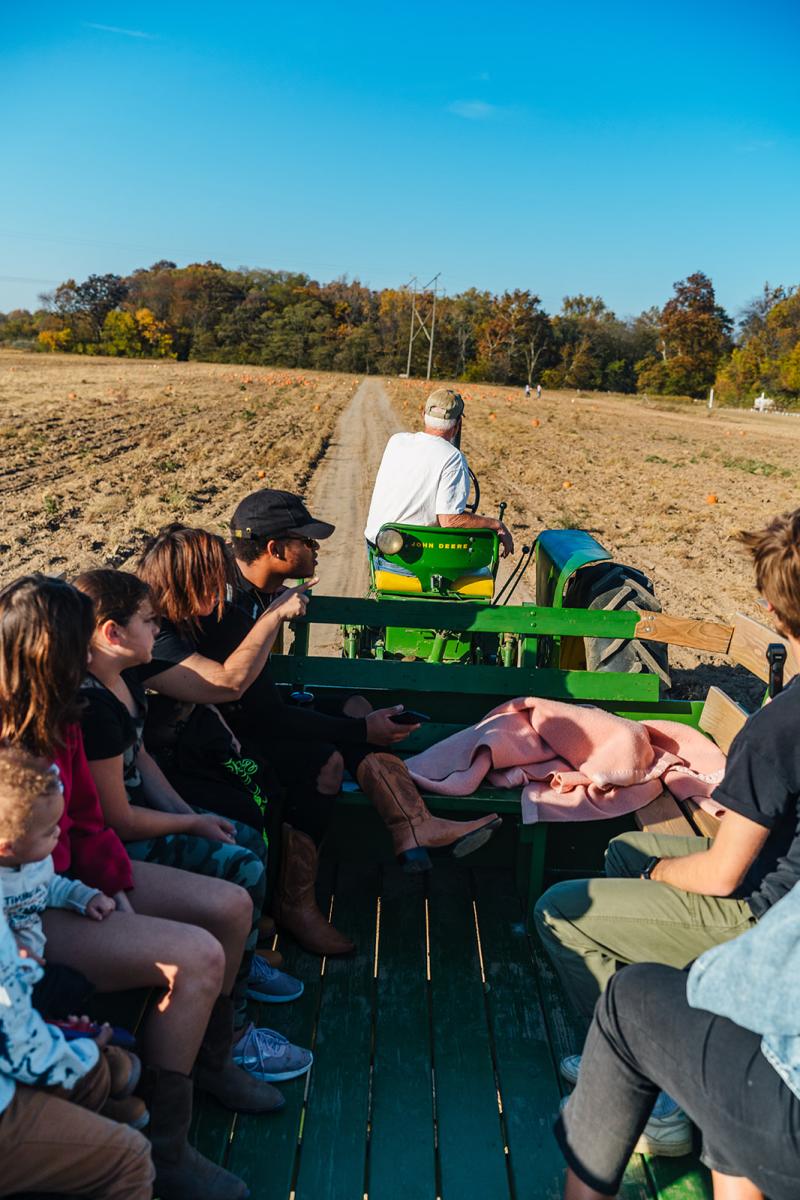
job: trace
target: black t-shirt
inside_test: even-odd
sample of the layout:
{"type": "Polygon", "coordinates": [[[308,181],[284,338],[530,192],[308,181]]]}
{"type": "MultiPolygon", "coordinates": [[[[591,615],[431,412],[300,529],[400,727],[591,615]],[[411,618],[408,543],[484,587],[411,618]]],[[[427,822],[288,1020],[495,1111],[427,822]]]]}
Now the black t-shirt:
{"type": "Polygon", "coordinates": [[[143,802],[141,777],[136,764],[136,757],[142,745],[143,730],[147,714],[147,704],[144,690],[138,676],[138,667],[121,672],[135,703],[136,713],[132,716],[127,707],[99,680],[89,673],[80,689],[84,704],[81,718],[84,745],[88,761],[98,760],[122,756],[125,787],[131,801],[143,802]]]}
{"type": "MultiPolygon", "coordinates": [[[[256,739],[256,746],[265,738],[308,740],[361,745],[366,743],[366,723],[364,719],[335,716],[286,704],[272,677],[268,662],[239,702],[220,706],[229,722],[241,738],[256,739]]],[[[149,679],[184,661],[195,653],[223,663],[242,641],[274,597],[270,594],[262,592],[237,572],[238,582],[227,602],[221,619],[214,614],[201,619],[197,634],[182,633],[168,620],[162,619],[161,628],[154,645],[152,662],[138,669],[141,679],[149,679]]]]}
{"type": "Polygon", "coordinates": [[[769,830],[767,841],[749,872],[738,894],[747,900],[758,919],[800,880],[800,680],[799,676],[770,703],[750,717],[731,745],[724,778],[712,795],[720,804],[769,830]]]}

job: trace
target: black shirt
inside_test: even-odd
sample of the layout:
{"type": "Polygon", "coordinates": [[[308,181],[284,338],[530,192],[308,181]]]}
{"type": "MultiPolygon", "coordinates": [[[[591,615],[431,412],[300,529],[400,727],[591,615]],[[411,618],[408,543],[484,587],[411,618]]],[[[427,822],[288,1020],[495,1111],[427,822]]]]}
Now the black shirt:
{"type": "Polygon", "coordinates": [[[84,706],[81,717],[83,738],[87,759],[92,761],[122,756],[125,787],[131,801],[143,803],[142,782],[136,763],[136,757],[142,745],[143,731],[147,713],[147,704],[144,690],[138,676],[138,667],[121,672],[135,703],[136,713],[132,716],[125,705],[96,677],[89,674],[82,683],[81,690],[84,706]]]}
{"type": "Polygon", "coordinates": [[[769,830],[767,841],[751,868],[738,894],[747,900],[755,916],[759,918],[800,880],[800,682],[798,677],[772,701],[749,719],[731,745],[724,778],[712,795],[720,804],[769,830]]]}
{"type": "MultiPolygon", "coordinates": [[[[336,716],[286,704],[269,670],[269,660],[239,702],[220,706],[237,734],[243,738],[307,740],[363,745],[367,739],[365,719],[336,716]]],[[[273,599],[274,595],[262,592],[237,571],[237,583],[220,619],[215,614],[201,619],[197,635],[181,633],[170,621],[163,619],[153,650],[153,660],[143,668],[138,668],[141,678],[148,679],[182,662],[194,652],[221,663],[235,650],[273,599]]]]}

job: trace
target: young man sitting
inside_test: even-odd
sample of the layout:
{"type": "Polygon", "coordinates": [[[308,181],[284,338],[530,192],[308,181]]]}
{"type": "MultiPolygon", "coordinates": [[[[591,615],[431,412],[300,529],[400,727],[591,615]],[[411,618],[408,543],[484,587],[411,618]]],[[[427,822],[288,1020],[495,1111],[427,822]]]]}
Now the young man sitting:
{"type": "MultiPolygon", "coordinates": [[[[656,962],[682,968],[710,948],[746,932],[800,880],[800,688],[795,679],[778,697],[750,718],[731,746],[724,779],[713,795],[727,810],[715,839],[674,837],[632,833],[613,839],[606,853],[606,878],[558,882],[536,903],[535,918],[539,935],[572,1001],[588,1023],[598,997],[618,967],[627,963],[656,962]]],[[[740,535],[754,560],[757,587],[774,616],[777,629],[789,642],[800,661],[800,509],[772,520],[764,530],[740,535]]],[[[648,1130],[653,1136],[650,1153],[677,1153],[687,1138],[677,1130],[683,1117],[662,1104],[661,1116],[648,1130]]],[[[574,1082],[579,1064],[574,1057],[562,1063],[562,1073],[574,1082]]]]}
{"type": "MultiPolygon", "coordinates": [[[[392,721],[403,706],[374,710],[360,698],[350,698],[339,715],[286,704],[271,676],[267,657],[275,640],[272,631],[255,646],[246,671],[235,660],[280,605],[287,580],[312,580],[320,541],[333,533],[334,526],[314,519],[295,494],[265,488],[244,498],[232,517],[231,536],[236,562],[229,603],[219,606],[214,601],[220,589],[197,577],[214,548],[209,544],[201,555],[189,543],[205,544],[215,536],[200,530],[165,530],[141,558],[138,572],[148,581],[157,610],[168,615],[177,595],[201,595],[193,631],[187,620],[181,631],[173,620],[164,620],[154,648],[149,686],[177,700],[219,704],[235,735],[270,764],[286,796],[280,876],[273,908],[275,919],[307,949],[317,954],[344,954],[353,950],[353,943],[330,924],[317,906],[314,894],[319,845],[329,822],[346,764],[381,816],[392,836],[395,853],[411,870],[429,868],[428,850],[441,849],[463,856],[484,843],[501,823],[496,814],[463,823],[431,816],[400,758],[385,752],[417,728],[392,721]],[[196,563],[191,580],[183,578],[182,559],[196,563]],[[184,581],[176,586],[176,570],[184,581]]],[[[294,608],[286,617],[301,615],[294,608]]]]}

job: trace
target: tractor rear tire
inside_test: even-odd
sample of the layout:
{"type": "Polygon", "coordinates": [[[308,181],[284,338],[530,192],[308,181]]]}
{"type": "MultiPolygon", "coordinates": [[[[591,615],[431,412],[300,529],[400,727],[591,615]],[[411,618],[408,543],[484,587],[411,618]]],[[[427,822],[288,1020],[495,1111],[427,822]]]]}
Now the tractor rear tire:
{"type": "MultiPolygon", "coordinates": [[[[661,612],[661,604],[654,595],[652,582],[640,570],[619,564],[608,564],[591,571],[581,572],[576,581],[576,592],[570,591],[569,606],[608,611],[642,611],[661,612]]],[[[668,661],[668,649],[667,644],[636,639],[611,639],[586,637],[584,641],[587,669],[600,672],[649,673],[658,675],[666,689],[671,685],[668,661]]]]}

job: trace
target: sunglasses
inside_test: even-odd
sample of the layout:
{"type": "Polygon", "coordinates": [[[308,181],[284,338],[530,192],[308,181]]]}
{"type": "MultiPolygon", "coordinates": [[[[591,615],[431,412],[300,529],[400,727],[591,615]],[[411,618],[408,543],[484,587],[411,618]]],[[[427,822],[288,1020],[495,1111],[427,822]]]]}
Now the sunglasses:
{"type": "Polygon", "coordinates": [[[314,539],[308,537],[296,535],[287,537],[281,540],[288,541],[297,541],[301,543],[306,547],[310,549],[314,549],[318,548],[319,543],[314,539]]]}

